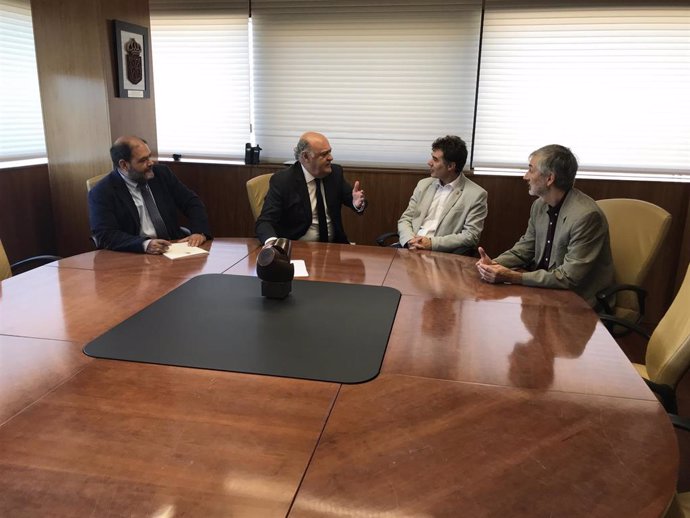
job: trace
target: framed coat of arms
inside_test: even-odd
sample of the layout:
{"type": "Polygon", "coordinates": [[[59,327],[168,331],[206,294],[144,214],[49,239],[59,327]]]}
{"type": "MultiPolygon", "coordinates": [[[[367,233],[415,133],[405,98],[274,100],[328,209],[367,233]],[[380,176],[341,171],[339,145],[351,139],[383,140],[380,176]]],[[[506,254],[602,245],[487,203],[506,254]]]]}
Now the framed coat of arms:
{"type": "Polygon", "coordinates": [[[149,37],[147,28],[120,21],[114,20],[114,27],[118,76],[119,84],[117,96],[128,98],[149,98],[148,70],[149,66],[147,57],[149,53],[149,37]]]}

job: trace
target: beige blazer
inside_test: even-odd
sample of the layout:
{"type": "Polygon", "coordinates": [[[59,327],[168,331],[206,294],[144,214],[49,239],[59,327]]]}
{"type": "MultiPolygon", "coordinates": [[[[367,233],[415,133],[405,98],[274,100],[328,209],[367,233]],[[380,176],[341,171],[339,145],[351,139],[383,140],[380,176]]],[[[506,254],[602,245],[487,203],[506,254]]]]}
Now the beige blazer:
{"type": "MultiPolygon", "coordinates": [[[[431,238],[432,250],[437,251],[457,253],[461,254],[477,246],[483,229],[484,221],[488,212],[487,205],[487,193],[484,189],[461,174],[457,187],[452,192],[447,199],[434,236],[431,238]]],[[[398,222],[399,243],[403,246],[415,235],[426,217],[436,191],[437,179],[429,177],[418,182],[407,207],[398,222]]]]}
{"type": "Polygon", "coordinates": [[[513,247],[496,258],[496,262],[510,268],[518,267],[532,270],[523,274],[523,285],[553,288],[572,289],[594,307],[596,293],[614,284],[614,272],[609,239],[608,224],[605,216],[593,199],[573,187],[568,193],[559,213],[548,270],[534,270],[544,251],[549,220],[547,212],[548,205],[539,198],[533,203],[526,232],[513,247]]]}

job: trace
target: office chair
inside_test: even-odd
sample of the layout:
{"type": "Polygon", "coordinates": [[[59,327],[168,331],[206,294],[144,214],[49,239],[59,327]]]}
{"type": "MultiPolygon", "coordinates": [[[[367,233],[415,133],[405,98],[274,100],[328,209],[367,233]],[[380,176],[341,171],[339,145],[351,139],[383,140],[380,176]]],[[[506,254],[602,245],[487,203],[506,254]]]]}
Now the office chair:
{"type": "Polygon", "coordinates": [[[14,275],[41,265],[61,259],[59,256],[45,255],[31,257],[17,262],[10,265],[8,258],[1,240],[0,241],[0,281],[4,280],[14,275]]]}
{"type": "Polygon", "coordinates": [[[90,178],[86,180],[86,182],[87,192],[88,192],[102,179],[110,173],[105,173],[90,178]]]}
{"type": "MultiPolygon", "coordinates": [[[[671,215],[665,210],[653,204],[641,200],[631,199],[606,199],[596,201],[608,220],[612,256],[615,273],[615,285],[601,291],[596,296],[603,313],[622,319],[634,324],[639,323],[644,314],[646,291],[641,286],[659,252],[670,227],[671,215]]],[[[616,326],[607,327],[614,336],[619,336],[628,332],[616,326]]]]}
{"type": "Polygon", "coordinates": [[[268,173],[252,178],[246,182],[246,186],[249,202],[255,222],[261,213],[266,195],[268,191],[270,178],[274,173],[268,173]]]}
{"type": "Polygon", "coordinates": [[[690,318],[687,311],[690,306],[690,265],[682,284],[673,302],[651,335],[637,325],[615,316],[599,315],[603,322],[610,322],[623,326],[644,336],[648,339],[644,365],[638,364],[633,364],[645,381],[655,393],[668,413],[677,413],[676,386],[690,366],[690,318]]]}

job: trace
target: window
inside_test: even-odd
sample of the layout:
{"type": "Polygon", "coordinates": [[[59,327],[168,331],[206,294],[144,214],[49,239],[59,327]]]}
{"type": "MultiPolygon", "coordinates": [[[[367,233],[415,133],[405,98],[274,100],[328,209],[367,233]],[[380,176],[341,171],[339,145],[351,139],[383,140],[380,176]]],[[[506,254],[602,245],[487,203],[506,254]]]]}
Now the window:
{"type": "Polygon", "coordinates": [[[473,166],[480,168],[524,168],[528,153],[546,144],[559,143],[570,147],[579,158],[581,171],[660,173],[690,173],[690,8],[637,3],[634,7],[612,7],[608,2],[533,2],[537,7],[516,7],[516,2],[488,0],[485,11],[473,166]]]}
{"type": "Polygon", "coordinates": [[[251,21],[246,0],[150,0],[159,151],[194,157],[242,158],[246,141],[260,144],[264,161],[292,160],[292,150],[300,133],[313,129],[329,136],[336,160],[351,165],[424,167],[431,143],[438,136],[457,133],[471,146],[470,162],[477,172],[522,170],[531,151],[551,142],[571,147],[580,160],[581,170],[607,175],[641,173],[676,179],[680,173],[690,178],[690,34],[690,7],[680,2],[643,0],[624,2],[593,0],[484,0],[462,0],[393,0],[383,3],[366,0],[251,0],[251,21]]]}
{"type": "Polygon", "coordinates": [[[153,67],[155,90],[156,118],[159,155],[179,153],[187,157],[222,158],[243,158],[245,145],[250,136],[249,91],[248,9],[246,1],[212,0],[193,3],[181,0],[150,0],[153,67]]]}
{"type": "Polygon", "coordinates": [[[33,158],[42,158],[46,156],[46,150],[32,24],[30,5],[28,0],[0,0],[0,77],[0,162],[5,162],[33,158]]]}
{"type": "Polygon", "coordinates": [[[301,132],[312,130],[324,133],[333,145],[335,161],[351,164],[376,164],[380,166],[423,166],[428,159],[432,141],[439,136],[455,133],[471,144],[482,3],[478,0],[434,1],[393,0],[385,3],[357,0],[308,1],[284,0],[252,0],[256,140],[263,149],[262,156],[270,160],[292,159],[292,151],[301,132]]]}

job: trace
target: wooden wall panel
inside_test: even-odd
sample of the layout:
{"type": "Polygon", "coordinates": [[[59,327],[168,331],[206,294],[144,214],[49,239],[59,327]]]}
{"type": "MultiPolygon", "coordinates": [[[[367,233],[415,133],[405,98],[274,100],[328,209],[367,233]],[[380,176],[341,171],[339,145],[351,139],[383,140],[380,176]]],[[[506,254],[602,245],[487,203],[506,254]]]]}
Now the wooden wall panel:
{"type": "MultiPolygon", "coordinates": [[[[665,208],[673,217],[669,237],[645,284],[649,292],[648,322],[656,322],[664,314],[685,274],[690,258],[690,184],[579,180],[576,185],[595,199],[618,197],[644,199],[665,208]]],[[[50,187],[46,165],[0,170],[0,233],[12,261],[35,254],[55,252],[55,236],[50,209],[50,187]]],[[[218,236],[254,237],[254,223],[247,199],[245,184],[251,177],[281,169],[281,164],[255,166],[169,162],[169,166],[184,183],[200,195],[207,207],[213,233],[218,236]]],[[[346,175],[351,183],[359,178],[371,204],[363,217],[344,210],[344,222],[350,239],[360,244],[374,244],[375,237],[386,231],[395,230],[398,217],[402,212],[417,181],[427,173],[422,170],[387,170],[375,171],[359,168],[347,168],[346,175]]],[[[530,206],[534,198],[528,195],[524,181],[517,177],[475,176],[471,178],[489,191],[489,211],[481,243],[492,256],[510,247],[525,230],[530,206]]],[[[83,239],[77,228],[88,225],[86,212],[78,216],[83,220],[71,230],[73,240],[83,239]]]]}
{"type": "Polygon", "coordinates": [[[157,155],[157,139],[155,119],[154,92],[154,77],[150,38],[150,21],[148,3],[140,0],[101,0],[101,12],[99,21],[105,78],[108,94],[108,105],[110,121],[111,141],[122,135],[135,134],[146,140],[154,155],[157,155]],[[117,97],[118,85],[116,50],[114,41],[113,19],[149,28],[149,46],[147,54],[147,62],[149,66],[149,85],[150,97],[141,99],[117,97]]]}
{"type": "Polygon", "coordinates": [[[9,259],[11,263],[31,256],[56,253],[49,179],[47,164],[37,165],[0,170],[0,236],[9,259]]]}
{"type": "Polygon", "coordinates": [[[85,218],[86,208],[85,179],[105,170],[108,163],[106,154],[110,140],[107,107],[107,91],[104,83],[99,31],[100,25],[93,22],[98,18],[99,4],[88,0],[72,0],[68,2],[55,2],[51,0],[32,0],[32,15],[48,157],[57,243],[60,256],[88,250],[89,227],[85,218]]]}
{"type": "MultiPolygon", "coordinates": [[[[645,283],[649,293],[648,318],[650,322],[657,322],[670,303],[690,259],[688,248],[690,241],[690,184],[655,182],[631,182],[588,180],[577,180],[577,186],[595,199],[618,197],[644,199],[667,209],[673,216],[672,226],[665,246],[645,283]]],[[[198,192],[208,208],[214,234],[220,236],[254,236],[253,221],[246,196],[245,183],[251,177],[279,169],[281,165],[264,165],[260,166],[197,164],[178,162],[168,164],[188,186],[198,192]]],[[[376,237],[384,232],[396,230],[398,218],[405,208],[416,183],[428,173],[424,170],[376,170],[345,167],[345,176],[352,183],[359,180],[367,195],[370,205],[363,217],[346,210],[342,214],[349,239],[359,244],[374,245],[376,237]]],[[[520,177],[470,176],[475,181],[489,192],[489,211],[481,242],[490,254],[494,256],[511,247],[525,230],[533,197],[529,196],[526,184],[520,177]]]]}
{"type": "Polygon", "coordinates": [[[149,26],[148,2],[132,0],[103,0],[97,3],[90,0],[71,0],[60,2],[49,0],[32,0],[32,15],[50,175],[50,183],[57,247],[60,255],[70,255],[91,249],[87,210],[85,180],[108,171],[111,167],[108,151],[113,140],[122,133],[140,134],[155,145],[156,137],[153,98],[141,100],[119,99],[114,97],[116,79],[113,74],[114,49],[111,24],[113,18],[149,26]]]}

